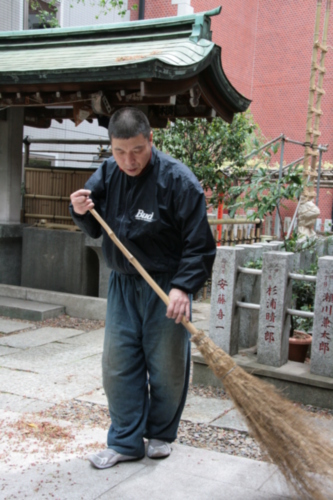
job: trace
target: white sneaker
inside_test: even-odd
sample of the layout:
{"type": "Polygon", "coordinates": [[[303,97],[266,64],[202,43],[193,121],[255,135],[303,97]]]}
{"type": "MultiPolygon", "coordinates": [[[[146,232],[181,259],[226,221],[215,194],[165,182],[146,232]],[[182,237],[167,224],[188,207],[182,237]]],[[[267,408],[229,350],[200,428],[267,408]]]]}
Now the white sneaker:
{"type": "Polygon", "coordinates": [[[154,459],[157,458],[164,458],[169,456],[171,452],[171,448],[169,443],[160,440],[154,439],[150,439],[148,442],[148,447],[147,456],[154,459]]]}
{"type": "Polygon", "coordinates": [[[87,457],[93,466],[99,469],[103,469],[108,468],[113,466],[117,463],[132,460],[137,460],[139,457],[130,456],[121,454],[110,448],[108,448],[96,454],[92,454],[87,457]]]}

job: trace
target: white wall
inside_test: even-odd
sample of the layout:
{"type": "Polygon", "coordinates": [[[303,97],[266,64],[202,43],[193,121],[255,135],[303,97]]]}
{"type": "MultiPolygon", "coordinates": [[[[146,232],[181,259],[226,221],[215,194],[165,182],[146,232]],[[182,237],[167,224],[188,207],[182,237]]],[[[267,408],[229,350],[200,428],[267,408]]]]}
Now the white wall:
{"type": "MultiPolygon", "coordinates": [[[[60,14],[62,27],[79,26],[89,26],[101,24],[111,24],[119,22],[130,21],[130,12],[128,9],[125,16],[121,17],[115,9],[105,15],[100,13],[100,8],[95,5],[92,5],[89,1],[85,1],[85,5],[73,3],[73,0],[62,0],[61,10],[60,14]],[[73,9],[69,6],[73,4],[73,9]]],[[[122,10],[126,10],[128,2],[124,0],[124,5],[122,10]]]]}
{"type": "MultiPolygon", "coordinates": [[[[107,130],[103,127],[99,127],[96,119],[92,125],[87,122],[83,122],[77,127],[69,120],[64,120],[62,125],[53,120],[50,128],[46,129],[39,129],[32,127],[24,127],[24,136],[28,135],[35,138],[71,139],[108,139],[108,135],[107,130]]],[[[50,153],[51,156],[56,158],[55,166],[61,167],[62,166],[80,168],[90,167],[94,156],[98,151],[98,146],[58,145],[42,145],[32,144],[30,148],[32,150],[43,152],[43,156],[48,150],[59,151],[56,153],[50,153]],[[76,151],[78,154],[66,154],[66,151],[76,151]],[[79,154],[80,151],[87,152],[91,152],[91,155],[79,154]],[[81,161],[67,161],[65,160],[83,160],[81,161]]],[[[31,155],[38,156],[38,154],[32,152],[31,155]]]]}
{"type": "Polygon", "coordinates": [[[24,0],[0,0],[0,31],[14,31],[23,29],[23,6],[24,0]]]}
{"type": "Polygon", "coordinates": [[[178,16],[182,16],[191,14],[194,12],[194,8],[192,7],[191,6],[191,0],[172,0],[172,2],[170,3],[178,5],[177,14],[178,16]]]}

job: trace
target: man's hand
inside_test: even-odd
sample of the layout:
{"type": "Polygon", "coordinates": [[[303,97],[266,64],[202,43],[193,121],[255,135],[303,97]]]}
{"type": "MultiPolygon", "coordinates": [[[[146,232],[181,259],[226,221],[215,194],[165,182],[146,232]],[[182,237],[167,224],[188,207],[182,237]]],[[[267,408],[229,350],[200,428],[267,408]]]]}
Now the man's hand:
{"type": "Polygon", "coordinates": [[[169,296],[170,302],[168,308],[167,306],[167,310],[166,317],[174,319],[177,324],[181,322],[185,315],[187,321],[191,320],[190,319],[190,302],[189,298],[187,294],[181,290],[174,288],[170,290],[169,296]]]}
{"type": "Polygon", "coordinates": [[[73,206],[75,213],[80,214],[78,215],[83,215],[88,211],[94,207],[94,203],[92,201],[89,197],[91,193],[91,191],[90,190],[80,189],[70,195],[71,202],[73,206]]]}

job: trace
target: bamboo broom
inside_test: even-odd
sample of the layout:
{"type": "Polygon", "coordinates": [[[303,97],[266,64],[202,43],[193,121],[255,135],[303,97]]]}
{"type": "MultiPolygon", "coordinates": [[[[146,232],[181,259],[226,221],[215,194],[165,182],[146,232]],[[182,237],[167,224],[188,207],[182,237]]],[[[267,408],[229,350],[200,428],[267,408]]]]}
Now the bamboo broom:
{"type": "MultiPolygon", "coordinates": [[[[328,484],[333,478],[333,446],[324,441],[319,432],[309,425],[305,412],[297,408],[288,400],[281,397],[272,385],[265,383],[246,372],[235,363],[233,359],[202,332],[197,330],[191,322],[187,322],[184,316],[182,323],[191,334],[191,341],[195,343],[216,376],[223,381],[223,385],[233,401],[235,405],[245,418],[251,432],[279,469],[290,485],[292,485],[300,498],[318,500],[326,500],[325,491],[333,487],[328,484]]],[[[170,298],[157,284],[134,257],[119,240],[95,209],[90,209],[91,213],[101,225],[111,239],[167,306],[170,298]]]]}

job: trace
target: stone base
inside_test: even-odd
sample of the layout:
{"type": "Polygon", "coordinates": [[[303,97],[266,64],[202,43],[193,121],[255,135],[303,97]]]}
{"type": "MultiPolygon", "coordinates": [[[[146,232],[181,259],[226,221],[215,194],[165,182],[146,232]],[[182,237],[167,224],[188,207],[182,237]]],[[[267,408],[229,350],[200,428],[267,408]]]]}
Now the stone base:
{"type": "MultiPolygon", "coordinates": [[[[277,368],[257,363],[255,355],[248,353],[246,355],[238,354],[232,358],[246,371],[258,377],[280,389],[284,396],[294,401],[320,407],[333,409],[333,378],[310,374],[310,364],[306,364],[289,361],[284,365],[277,368]]],[[[223,384],[208,367],[204,359],[201,354],[195,354],[192,356],[193,364],[193,384],[218,387],[223,387],[223,384]]]]}
{"type": "Polygon", "coordinates": [[[85,235],[80,232],[57,230],[51,230],[32,227],[28,227],[23,230],[22,270],[21,285],[26,287],[80,295],[98,297],[99,268],[98,258],[93,250],[85,246],[85,235]]]}
{"type": "Polygon", "coordinates": [[[21,281],[22,250],[22,240],[23,224],[0,224],[0,283],[12,285],[20,285],[21,281]]]}

